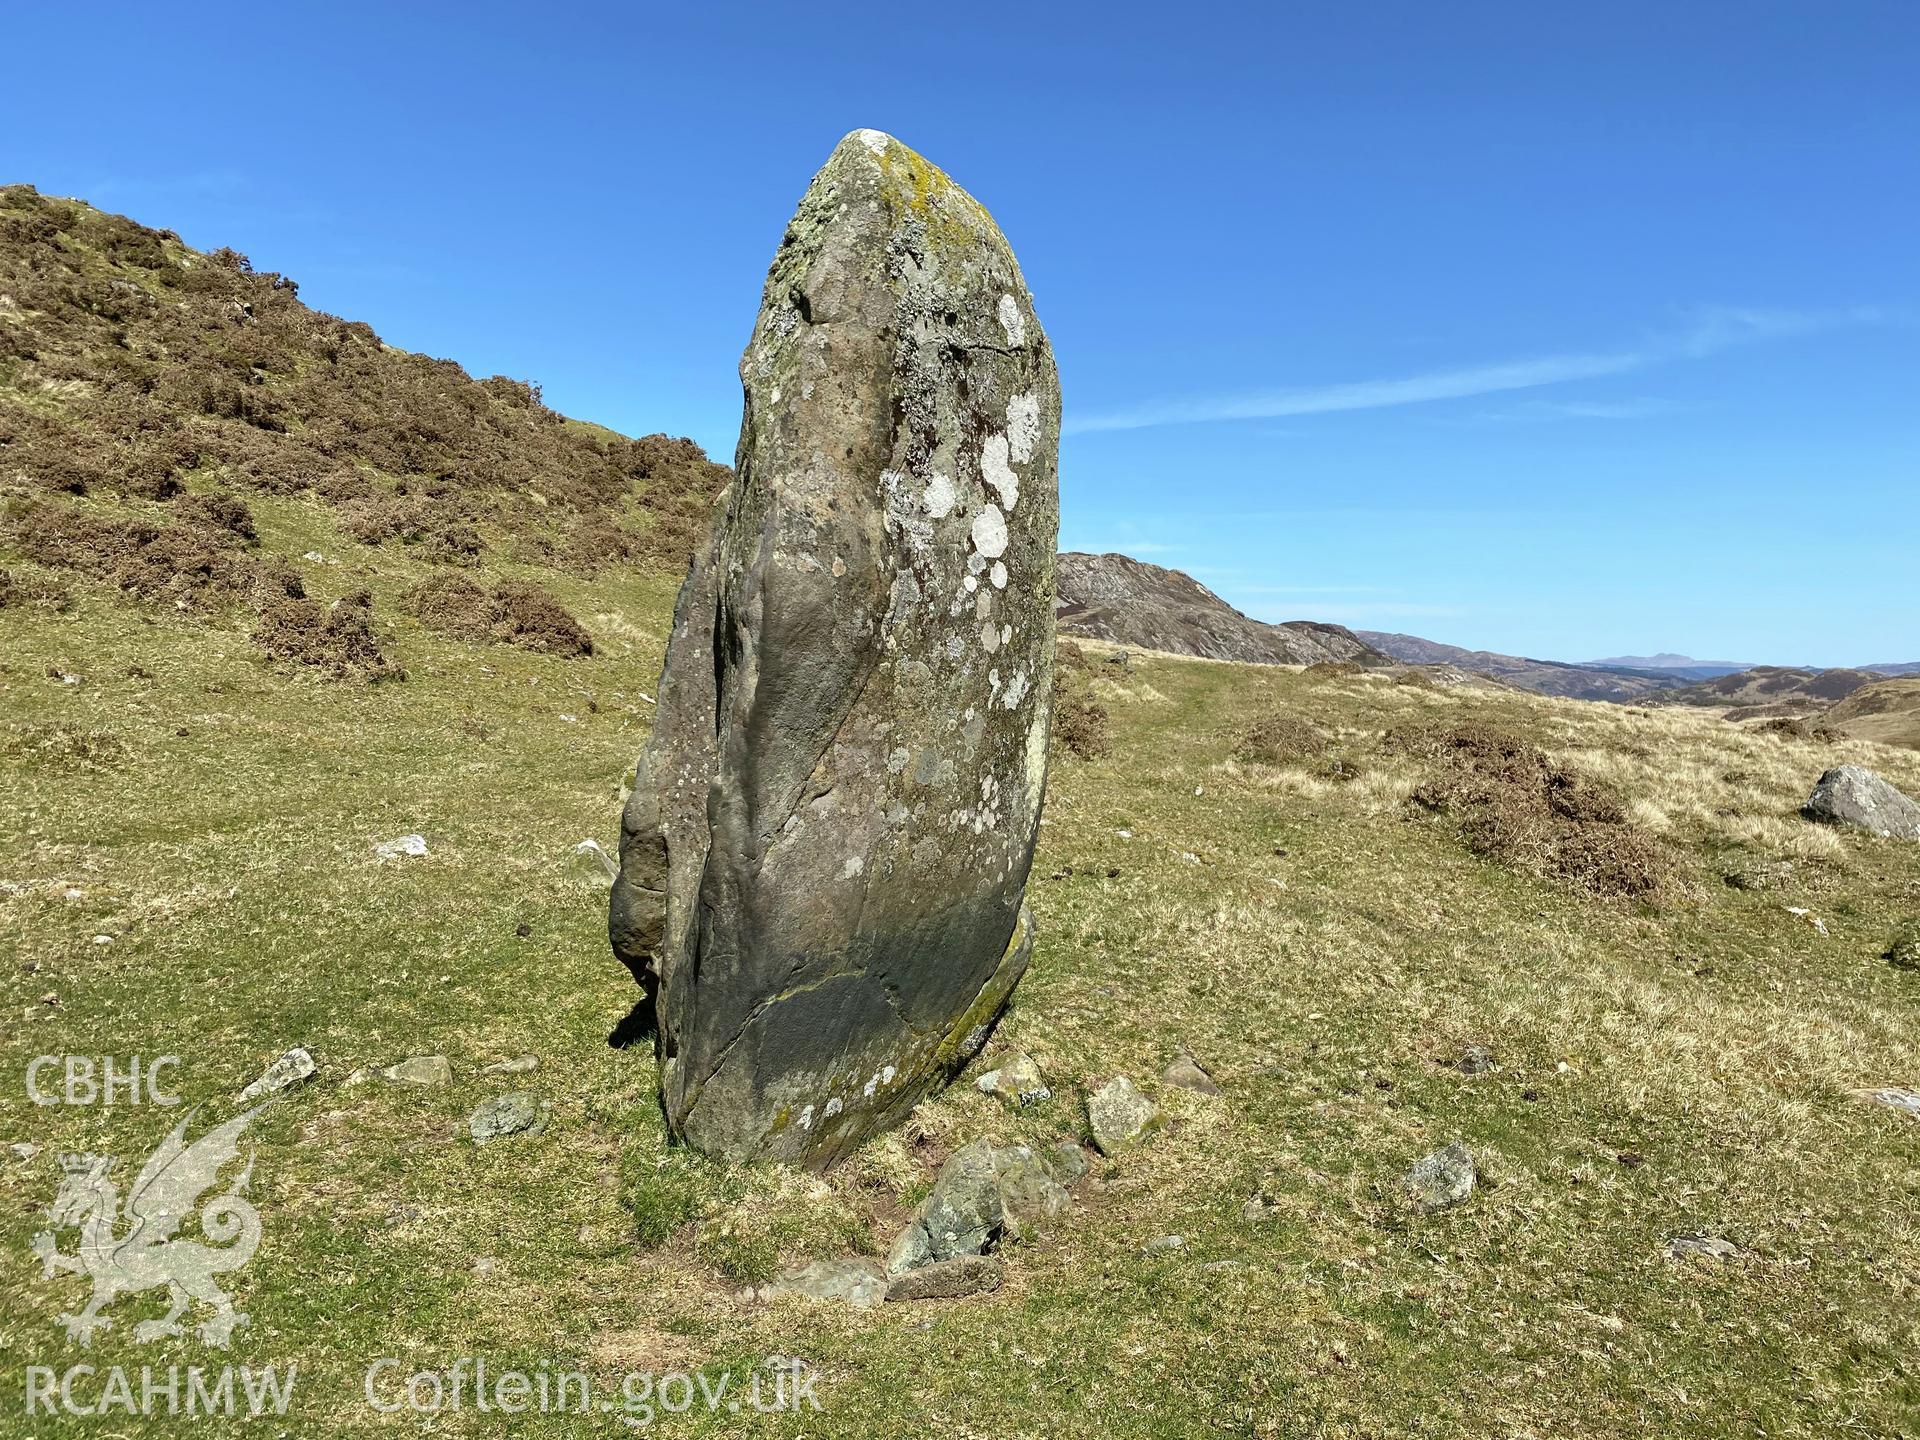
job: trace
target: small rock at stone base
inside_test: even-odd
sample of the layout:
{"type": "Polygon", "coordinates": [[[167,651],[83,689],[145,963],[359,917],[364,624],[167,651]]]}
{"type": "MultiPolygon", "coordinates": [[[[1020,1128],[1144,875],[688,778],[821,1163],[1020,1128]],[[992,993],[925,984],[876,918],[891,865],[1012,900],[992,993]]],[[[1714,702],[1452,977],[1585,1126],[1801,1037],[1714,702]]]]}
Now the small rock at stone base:
{"type": "Polygon", "coordinates": [[[242,1089],[238,1098],[248,1100],[283,1091],[313,1075],[317,1068],[309,1052],[304,1048],[297,1047],[286,1052],[269,1064],[260,1076],[242,1089]]]}
{"type": "Polygon", "coordinates": [[[527,1092],[512,1092],[483,1102],[471,1115],[467,1126],[475,1145],[484,1145],[495,1139],[518,1133],[537,1135],[544,1130],[551,1108],[550,1104],[527,1092]]]}
{"type": "Polygon", "coordinates": [[[1870,1102],[1901,1110],[1920,1119],[1920,1093],[1910,1089],[1891,1087],[1854,1091],[1857,1096],[1870,1102]]]}
{"type": "Polygon", "coordinates": [[[1088,1102],[1089,1123],[1095,1145],[1102,1154],[1111,1156],[1135,1143],[1162,1119],[1160,1109],[1136,1088],[1126,1076],[1117,1076],[1092,1095],[1088,1102]]]}
{"type": "Polygon", "coordinates": [[[443,1087],[451,1084],[453,1077],[449,1061],[441,1055],[411,1057],[380,1071],[381,1077],[391,1083],[427,1087],[443,1087]]]}
{"type": "Polygon", "coordinates": [[[481,1073],[515,1074],[530,1073],[539,1067],[539,1059],[532,1055],[523,1055],[484,1066],[481,1073]]]}
{"type": "Polygon", "coordinates": [[[1406,1178],[1406,1188],[1415,1205],[1424,1213],[1431,1213],[1460,1205],[1470,1196],[1477,1178],[1477,1170],[1472,1155],[1463,1144],[1457,1141],[1424,1157],[1413,1166],[1406,1178]]]}
{"type": "Polygon", "coordinates": [[[979,1076],[975,1084],[982,1092],[996,1096],[1012,1106],[1021,1107],[1050,1099],[1051,1092],[1037,1063],[1025,1052],[1016,1052],[998,1067],[979,1076]]]}
{"type": "Polygon", "coordinates": [[[1698,1258],[1724,1261],[1738,1258],[1741,1252],[1736,1246],[1721,1238],[1702,1236],[1679,1236],[1667,1240],[1662,1252],[1666,1260],[1675,1261],[1687,1258],[1698,1258]]]}
{"type": "Polygon", "coordinates": [[[891,1302],[959,1298],[998,1290],[1004,1278],[1002,1266],[994,1258],[978,1255],[968,1255],[926,1265],[895,1277],[886,1288],[885,1299],[891,1302]]]}
{"type": "Polygon", "coordinates": [[[1198,1093],[1217,1096],[1223,1093],[1208,1071],[1204,1068],[1190,1055],[1181,1055],[1172,1062],[1163,1073],[1162,1079],[1168,1084],[1198,1093]]]}
{"type": "Polygon", "coordinates": [[[1483,1045],[1473,1044],[1465,1049],[1454,1067],[1459,1073],[1469,1076],[1477,1076],[1488,1073],[1496,1067],[1496,1061],[1493,1052],[1483,1045]]]}
{"type": "Polygon", "coordinates": [[[781,1275],[760,1291],[764,1298],[786,1295],[797,1295],[816,1300],[844,1302],[856,1308],[869,1308],[891,1297],[886,1278],[879,1263],[871,1259],[849,1258],[829,1260],[817,1260],[781,1275]]]}

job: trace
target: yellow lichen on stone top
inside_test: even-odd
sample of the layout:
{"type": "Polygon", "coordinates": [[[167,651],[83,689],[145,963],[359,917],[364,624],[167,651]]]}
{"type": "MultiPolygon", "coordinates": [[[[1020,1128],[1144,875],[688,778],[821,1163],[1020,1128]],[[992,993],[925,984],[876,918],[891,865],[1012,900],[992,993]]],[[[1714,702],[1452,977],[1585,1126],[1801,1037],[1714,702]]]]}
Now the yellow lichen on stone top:
{"type": "Polygon", "coordinates": [[[887,184],[883,192],[896,222],[911,218],[923,224],[930,239],[949,244],[975,242],[984,236],[997,236],[997,228],[986,208],[938,167],[893,137],[884,136],[885,144],[875,146],[869,138],[882,135],[876,131],[858,131],[854,135],[875,156],[887,184]]]}

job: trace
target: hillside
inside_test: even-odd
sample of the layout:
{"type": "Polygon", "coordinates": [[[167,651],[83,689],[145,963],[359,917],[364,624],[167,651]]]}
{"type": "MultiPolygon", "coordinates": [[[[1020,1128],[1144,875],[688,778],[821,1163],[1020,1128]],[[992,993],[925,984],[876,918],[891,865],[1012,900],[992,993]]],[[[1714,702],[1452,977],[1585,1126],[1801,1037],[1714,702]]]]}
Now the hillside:
{"type": "Polygon", "coordinates": [[[1668,682],[1660,676],[1620,674],[1579,666],[1469,649],[1402,634],[1364,630],[1355,632],[1363,642],[1403,663],[1422,665],[1449,665],[1495,678],[1517,688],[1544,695],[1621,703],[1636,702],[1664,688],[1668,682]]]}
{"type": "Polygon", "coordinates": [[[476,594],[468,569],[502,584],[503,567],[534,565],[583,576],[617,564],[683,568],[712,496],[729,475],[690,442],[657,435],[635,440],[567,419],[543,405],[537,386],[499,376],[477,382],[456,364],[387,347],[369,326],[309,310],[289,277],[258,271],[230,249],[199,255],[172,235],[16,184],[0,189],[0,559],[12,567],[11,591],[50,592],[72,576],[104,581],[137,603],[201,612],[252,611],[258,644],[279,658],[379,680],[398,673],[380,658],[367,608],[352,594],[346,613],[323,613],[305,593],[319,559],[272,543],[262,509],[318,507],[348,540],[446,572],[410,604],[472,631],[534,644],[554,623],[551,600],[525,588],[476,594]]]}
{"type": "Polygon", "coordinates": [[[1069,551],[1060,555],[1056,583],[1058,625],[1063,633],[1176,654],[1260,664],[1310,664],[1329,661],[1381,666],[1388,661],[1343,626],[1304,621],[1270,624],[1250,619],[1186,574],[1115,554],[1093,555],[1069,551]]]}
{"type": "Polygon", "coordinates": [[[1657,703],[1728,708],[1759,714],[1787,716],[1817,714],[1881,677],[1870,671],[1840,668],[1824,669],[1761,666],[1666,692],[1657,703]]]}
{"type": "Polygon", "coordinates": [[[1920,674],[1882,680],[1857,688],[1825,712],[1821,723],[1859,739],[1920,749],[1920,674]]]}

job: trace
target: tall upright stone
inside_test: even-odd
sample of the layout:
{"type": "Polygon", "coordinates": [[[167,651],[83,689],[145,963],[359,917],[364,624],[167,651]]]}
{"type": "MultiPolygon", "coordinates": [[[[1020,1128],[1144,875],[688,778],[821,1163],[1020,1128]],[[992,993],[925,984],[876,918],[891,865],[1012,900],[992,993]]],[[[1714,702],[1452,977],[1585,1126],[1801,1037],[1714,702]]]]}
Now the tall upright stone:
{"type": "Polygon", "coordinates": [[[657,996],[664,1109],[676,1134],[711,1155],[825,1166],[900,1118],[976,1053],[1029,961],[1033,927],[1022,902],[1044,794],[1053,660],[1059,394],[1055,363],[1012,252],[987,211],[943,173],[889,135],[862,129],[842,140],[807,190],[775,256],[742,368],[745,408],[734,481],[679,596],[652,734],[627,808],[609,925],[614,951],[657,996]]]}

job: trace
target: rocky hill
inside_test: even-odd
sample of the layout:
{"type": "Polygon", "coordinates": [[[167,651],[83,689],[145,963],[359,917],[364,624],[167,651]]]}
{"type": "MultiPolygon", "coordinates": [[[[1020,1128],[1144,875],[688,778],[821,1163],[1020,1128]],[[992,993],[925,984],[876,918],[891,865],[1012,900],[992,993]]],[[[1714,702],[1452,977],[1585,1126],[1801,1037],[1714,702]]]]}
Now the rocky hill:
{"type": "Polygon", "coordinates": [[[1124,555],[1065,552],[1058,559],[1056,612],[1061,633],[1176,654],[1263,664],[1310,664],[1329,661],[1374,666],[1388,665],[1389,659],[1342,626],[1305,621],[1270,624],[1247,617],[1184,572],[1152,565],[1124,555]]]}
{"type": "Polygon", "coordinates": [[[1449,665],[1494,678],[1509,685],[1538,694],[1621,703],[1637,702],[1675,682],[1655,674],[1638,675],[1459,647],[1404,634],[1363,630],[1356,632],[1359,639],[1393,659],[1416,665],[1449,665]]]}

